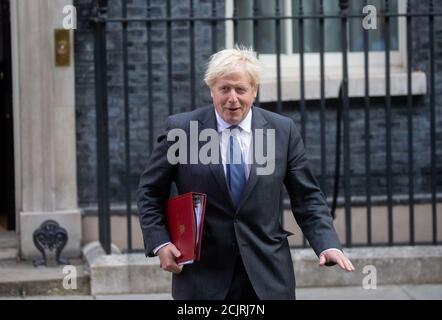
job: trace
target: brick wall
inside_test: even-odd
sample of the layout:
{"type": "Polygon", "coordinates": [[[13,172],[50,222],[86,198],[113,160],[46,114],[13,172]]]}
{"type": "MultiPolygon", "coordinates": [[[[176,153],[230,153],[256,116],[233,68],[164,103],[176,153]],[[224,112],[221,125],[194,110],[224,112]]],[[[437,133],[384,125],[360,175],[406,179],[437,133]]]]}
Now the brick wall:
{"type": "MultiPolygon", "coordinates": [[[[151,22],[152,71],[151,78],[153,86],[153,98],[149,100],[147,84],[148,74],[147,60],[148,56],[146,22],[128,24],[129,91],[132,183],[133,189],[138,183],[139,175],[145,164],[149,153],[149,125],[148,121],[149,107],[153,109],[154,114],[153,129],[155,138],[163,128],[164,121],[169,111],[167,49],[167,31],[165,22],[151,22]]],[[[82,206],[96,203],[96,158],[94,80],[93,50],[94,46],[92,30],[87,20],[90,10],[90,0],[76,0],[74,3],[77,8],[78,18],[78,28],[75,41],[76,69],[77,149],[79,199],[82,206]]],[[[111,196],[114,201],[123,201],[124,197],[125,166],[124,161],[124,100],[123,71],[122,24],[109,24],[107,35],[109,131],[110,140],[111,182],[111,196]]],[[[191,110],[190,81],[190,59],[189,22],[173,22],[172,27],[172,93],[174,113],[191,110]]],[[[195,22],[195,69],[196,107],[210,103],[210,96],[202,80],[206,61],[211,53],[211,25],[206,22],[195,22]]],[[[127,1],[128,17],[140,17],[147,16],[146,0],[127,1]]],[[[189,16],[189,4],[184,1],[172,1],[171,13],[173,17],[189,16]]],[[[166,13],[166,1],[158,0],[151,0],[150,13],[152,17],[164,17],[166,13]]],[[[195,16],[212,15],[211,0],[196,0],[195,5],[195,16]]],[[[121,1],[110,0],[108,13],[109,17],[119,17],[122,13],[121,1]]],[[[217,29],[217,45],[220,49],[224,44],[224,29],[220,24],[217,29]]],[[[224,1],[217,1],[217,9],[218,13],[224,13],[224,1]]]]}

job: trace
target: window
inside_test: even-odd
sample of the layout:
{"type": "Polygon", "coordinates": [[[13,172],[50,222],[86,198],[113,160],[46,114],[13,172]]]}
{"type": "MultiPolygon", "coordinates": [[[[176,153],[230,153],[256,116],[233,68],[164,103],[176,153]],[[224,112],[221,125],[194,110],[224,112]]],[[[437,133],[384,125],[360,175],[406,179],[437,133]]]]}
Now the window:
{"type": "MultiPolygon", "coordinates": [[[[258,36],[256,40],[257,51],[265,54],[276,53],[276,24],[274,20],[261,20],[257,22],[258,36]]],[[[281,36],[283,53],[290,54],[300,52],[299,33],[299,20],[286,19],[281,21],[281,36]]],[[[284,0],[279,2],[285,5],[280,10],[281,16],[300,15],[300,5],[302,4],[304,15],[320,14],[320,0],[310,0],[306,1],[298,0],[284,0]]],[[[319,42],[320,26],[319,19],[304,19],[304,52],[319,52],[319,42]]],[[[325,52],[340,52],[340,19],[325,19],[324,26],[326,31],[325,52]]],[[[351,18],[349,25],[349,52],[363,52],[363,38],[362,19],[351,18]]],[[[384,51],[384,37],[385,27],[381,18],[378,28],[369,33],[369,51],[384,51]]],[[[238,42],[249,46],[254,44],[253,21],[239,21],[238,26],[238,42]]],[[[276,1],[256,0],[256,12],[262,16],[275,16],[276,1]]],[[[253,0],[235,0],[234,3],[237,7],[237,16],[254,16],[253,0]]],[[[323,12],[327,15],[339,15],[339,0],[328,0],[323,2],[323,12]]],[[[398,21],[394,16],[391,20],[391,51],[398,51],[398,21]]],[[[351,13],[361,14],[364,0],[354,0],[349,2],[351,13]]],[[[384,0],[371,0],[370,4],[375,5],[381,15],[386,10],[384,0]]],[[[398,13],[398,0],[390,0],[390,12],[398,13]]]]}
{"type": "MultiPolygon", "coordinates": [[[[273,18],[263,20],[241,20],[237,22],[235,31],[233,21],[226,21],[226,46],[231,47],[237,43],[255,47],[266,69],[261,89],[261,101],[274,101],[276,94],[276,23],[273,18]]],[[[296,90],[299,86],[300,50],[301,52],[299,19],[281,19],[279,36],[281,41],[280,51],[283,100],[299,100],[299,94],[296,90]]],[[[326,84],[326,97],[337,97],[342,76],[341,23],[340,18],[326,18],[324,22],[324,56],[326,84]]],[[[381,96],[385,94],[385,83],[382,86],[382,78],[385,82],[385,25],[382,17],[386,9],[384,0],[370,0],[366,3],[376,6],[378,16],[376,30],[369,30],[369,53],[370,75],[370,96],[381,96]]],[[[306,99],[319,99],[320,33],[320,22],[318,17],[313,19],[304,19],[304,57],[305,81],[310,83],[305,92],[306,99]]],[[[392,95],[406,94],[406,23],[405,18],[390,17],[390,58],[392,86],[392,95]]],[[[348,57],[350,81],[349,96],[364,96],[363,80],[364,68],[363,37],[362,18],[348,18],[348,57]]],[[[281,16],[299,16],[301,4],[304,15],[320,14],[320,3],[323,2],[323,11],[325,15],[339,15],[339,0],[279,0],[281,16]]],[[[226,0],[226,15],[231,18],[235,10],[237,16],[247,17],[260,16],[275,16],[277,0],[226,0]]],[[[422,94],[426,92],[425,74],[419,72],[413,72],[413,94],[422,94]]],[[[403,13],[406,9],[406,0],[389,0],[389,12],[403,13]]],[[[350,0],[349,5],[349,13],[361,14],[365,0],[350,0]]]]}

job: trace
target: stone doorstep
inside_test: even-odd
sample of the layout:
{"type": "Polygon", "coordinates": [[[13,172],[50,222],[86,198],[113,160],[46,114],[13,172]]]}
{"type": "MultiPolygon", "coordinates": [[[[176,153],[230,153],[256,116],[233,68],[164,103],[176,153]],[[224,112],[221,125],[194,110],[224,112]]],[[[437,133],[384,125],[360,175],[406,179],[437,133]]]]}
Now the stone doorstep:
{"type": "Polygon", "coordinates": [[[0,261],[7,260],[17,260],[18,256],[18,249],[14,248],[4,248],[0,249],[0,261]]]}
{"type": "Polygon", "coordinates": [[[18,247],[18,241],[17,236],[15,232],[7,231],[5,232],[0,232],[0,261],[11,260],[17,260],[19,252],[18,247]]]}
{"type": "MultiPolygon", "coordinates": [[[[418,246],[414,247],[387,247],[346,249],[345,253],[349,256],[356,268],[356,272],[350,273],[345,272],[336,267],[319,267],[317,257],[311,249],[300,249],[291,251],[298,288],[307,287],[322,287],[361,286],[368,275],[376,276],[377,285],[398,284],[433,283],[442,283],[442,246],[418,246]]],[[[171,274],[160,269],[158,258],[146,258],[144,254],[115,254],[96,257],[90,265],[91,273],[91,295],[143,294],[169,293],[171,289],[171,274]]]]}
{"type": "Polygon", "coordinates": [[[1,231],[0,234],[0,250],[3,249],[9,249],[13,248],[18,249],[18,238],[16,232],[12,231],[1,231]]]}
{"type": "Polygon", "coordinates": [[[70,262],[76,267],[77,273],[77,290],[66,290],[63,286],[63,279],[67,274],[63,274],[63,266],[55,267],[46,267],[42,266],[35,268],[30,260],[19,261],[18,238],[16,232],[0,232],[0,296],[16,297],[33,296],[60,295],[85,295],[90,294],[90,287],[89,274],[84,271],[83,262],[81,259],[70,259],[70,262]]]}
{"type": "Polygon", "coordinates": [[[42,281],[11,282],[5,283],[0,283],[0,296],[18,297],[37,296],[67,296],[90,295],[90,286],[89,277],[83,276],[77,278],[77,290],[67,290],[63,288],[61,279],[54,279],[42,281]]]}
{"type": "MultiPolygon", "coordinates": [[[[63,273],[63,266],[53,267],[46,267],[42,266],[35,268],[31,261],[2,261],[0,264],[0,296],[21,297],[27,296],[68,295],[90,295],[90,279],[89,274],[85,272],[81,261],[72,261],[77,271],[77,289],[65,289],[63,286],[63,280],[67,273],[63,273]]],[[[67,283],[72,284],[72,282],[67,283]]]]}

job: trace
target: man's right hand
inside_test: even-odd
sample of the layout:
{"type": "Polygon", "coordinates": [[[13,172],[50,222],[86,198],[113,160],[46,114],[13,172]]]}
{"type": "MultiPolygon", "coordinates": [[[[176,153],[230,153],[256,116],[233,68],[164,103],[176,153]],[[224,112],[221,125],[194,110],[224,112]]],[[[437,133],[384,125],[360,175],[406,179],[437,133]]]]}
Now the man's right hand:
{"type": "Polygon", "coordinates": [[[160,259],[160,266],[163,270],[171,272],[177,274],[181,273],[183,266],[176,263],[175,259],[181,256],[181,252],[178,250],[174,244],[171,243],[161,248],[157,253],[160,259]]]}

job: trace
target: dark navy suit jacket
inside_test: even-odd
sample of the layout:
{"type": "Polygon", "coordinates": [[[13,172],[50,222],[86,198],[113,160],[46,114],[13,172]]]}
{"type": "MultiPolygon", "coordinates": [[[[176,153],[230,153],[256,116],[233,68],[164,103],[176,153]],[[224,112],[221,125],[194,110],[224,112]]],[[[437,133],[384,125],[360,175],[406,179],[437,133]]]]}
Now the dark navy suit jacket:
{"type": "MultiPolygon", "coordinates": [[[[165,221],[164,204],[170,195],[171,185],[175,183],[178,193],[199,192],[207,194],[207,201],[200,261],[184,266],[181,274],[173,275],[172,294],[175,299],[224,299],[229,288],[237,255],[241,255],[245,268],[257,295],[262,299],[295,299],[295,280],[292,259],[287,238],[290,234],[281,227],[281,198],[284,184],[288,192],[294,216],[312,248],[317,255],[327,248],[341,248],[326,201],[309,167],[301,137],[292,119],[255,107],[252,114],[252,133],[257,129],[275,129],[275,139],[275,169],[272,175],[257,175],[258,164],[253,163],[248,181],[238,208],[234,208],[227,185],[222,163],[205,165],[201,164],[170,164],[167,159],[167,149],[175,142],[167,141],[167,132],[174,128],[181,128],[189,135],[191,121],[198,121],[199,130],[210,128],[217,130],[214,107],[210,106],[185,113],[169,116],[166,130],[159,136],[146,168],[141,177],[138,192],[138,203],[141,227],[147,256],[153,256],[153,249],[170,240],[165,221]]],[[[264,151],[266,140],[264,136],[264,151]]]]}

